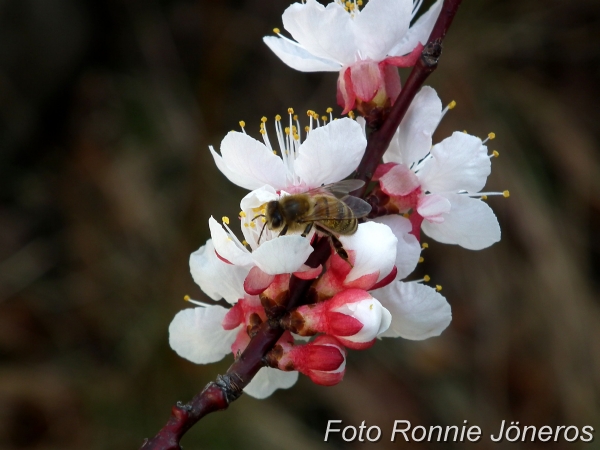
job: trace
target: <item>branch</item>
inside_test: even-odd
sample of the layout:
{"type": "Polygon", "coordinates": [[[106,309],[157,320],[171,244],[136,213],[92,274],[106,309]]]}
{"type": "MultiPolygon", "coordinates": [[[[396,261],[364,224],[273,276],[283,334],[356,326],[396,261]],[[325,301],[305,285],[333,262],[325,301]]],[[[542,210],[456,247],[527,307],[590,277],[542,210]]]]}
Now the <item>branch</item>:
{"type": "MultiPolygon", "coordinates": [[[[219,375],[216,381],[209,384],[187,404],[179,403],[173,407],[170,419],[155,437],[145,440],[140,450],[181,450],[180,439],[196,422],[209,413],[226,409],[230,403],[240,397],[244,389],[264,364],[263,359],[267,352],[272,349],[284,331],[279,325],[276,317],[261,324],[243,353],[237,358],[224,375],[219,375]]],[[[445,0],[441,12],[419,60],[412,70],[403,88],[383,125],[370,135],[364,157],[358,167],[355,177],[368,183],[372,178],[374,172],[414,97],[426,79],[436,68],[441,52],[443,39],[462,0],[445,0]]],[[[292,276],[290,280],[289,289],[290,294],[286,310],[291,310],[304,303],[313,280],[302,280],[292,276]]],[[[307,261],[307,266],[316,267],[325,263],[331,253],[329,239],[323,237],[315,243],[315,249],[307,261]]],[[[355,195],[363,196],[367,187],[366,183],[355,195]]]]}
{"type": "MultiPolygon", "coordinates": [[[[279,318],[274,318],[261,324],[243,353],[237,358],[224,375],[218,375],[216,382],[211,382],[187,404],[179,403],[172,407],[171,416],[167,423],[155,437],[145,440],[139,450],[181,450],[179,442],[182,437],[196,422],[209,413],[226,409],[229,404],[241,396],[243,389],[263,366],[263,358],[273,347],[284,331],[279,325],[279,318]]],[[[305,299],[313,280],[302,280],[292,275],[289,286],[290,294],[286,310],[291,310],[301,305],[305,299]]],[[[331,253],[329,238],[321,238],[314,245],[315,249],[306,262],[309,267],[316,267],[325,263],[331,253]]]]}
{"type": "Polygon", "coordinates": [[[407,80],[390,111],[388,116],[379,129],[375,130],[370,134],[365,153],[357,169],[355,178],[365,181],[365,185],[352,194],[363,198],[375,171],[415,96],[427,78],[437,67],[439,58],[442,52],[442,42],[449,28],[462,0],[445,0],[438,18],[419,59],[411,71],[407,80]]]}

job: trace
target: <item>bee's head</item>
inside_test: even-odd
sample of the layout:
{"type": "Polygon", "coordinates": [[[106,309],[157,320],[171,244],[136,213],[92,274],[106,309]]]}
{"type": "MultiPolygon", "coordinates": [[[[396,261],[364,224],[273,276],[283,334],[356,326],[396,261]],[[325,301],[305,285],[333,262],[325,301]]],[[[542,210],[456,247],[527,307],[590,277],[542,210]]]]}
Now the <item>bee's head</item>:
{"type": "Polygon", "coordinates": [[[276,230],[283,226],[283,218],[280,211],[279,203],[276,199],[267,203],[266,214],[266,219],[269,229],[276,230]]]}

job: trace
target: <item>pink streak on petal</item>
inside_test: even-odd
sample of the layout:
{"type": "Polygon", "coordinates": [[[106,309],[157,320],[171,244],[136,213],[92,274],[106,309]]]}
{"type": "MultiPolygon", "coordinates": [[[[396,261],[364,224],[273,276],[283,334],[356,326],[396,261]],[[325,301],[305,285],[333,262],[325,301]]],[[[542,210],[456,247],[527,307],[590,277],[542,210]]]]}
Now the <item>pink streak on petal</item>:
{"type": "Polygon", "coordinates": [[[337,312],[328,312],[326,315],[327,328],[322,331],[335,336],[352,336],[358,333],[364,326],[359,320],[345,314],[337,312]]]}
{"type": "Polygon", "coordinates": [[[401,90],[401,81],[400,76],[396,67],[392,65],[388,64],[383,60],[379,65],[379,66],[384,82],[385,89],[387,97],[390,99],[392,105],[394,104],[401,90]]]}
{"type": "Polygon", "coordinates": [[[244,281],[244,291],[250,295],[258,295],[265,291],[271,284],[275,280],[275,275],[270,275],[261,270],[259,267],[255,266],[250,271],[246,277],[244,281]]]}
{"type": "Polygon", "coordinates": [[[384,175],[380,177],[380,182],[382,191],[390,196],[401,197],[406,197],[421,187],[416,175],[404,164],[398,164],[393,167],[384,175]]]}
{"type": "Polygon", "coordinates": [[[381,288],[386,286],[392,282],[395,278],[397,274],[398,271],[396,266],[394,266],[392,270],[389,274],[374,285],[367,290],[373,290],[381,288]]]}
{"type": "Polygon", "coordinates": [[[225,330],[231,330],[237,327],[243,323],[244,318],[244,314],[242,305],[239,301],[228,311],[223,320],[222,325],[225,330]]]}
{"type": "Polygon", "coordinates": [[[350,68],[346,68],[340,72],[338,79],[337,86],[337,99],[338,105],[342,107],[343,109],[342,115],[344,115],[354,108],[356,99],[350,74],[350,68]]]}
{"type": "Polygon", "coordinates": [[[419,43],[413,50],[412,52],[406,55],[402,56],[388,57],[382,62],[392,65],[396,67],[411,67],[415,65],[417,61],[420,56],[423,49],[423,45],[419,43]]]}
{"type": "Polygon", "coordinates": [[[324,266],[320,265],[319,266],[315,268],[311,268],[307,266],[302,267],[307,269],[306,270],[295,272],[294,271],[293,275],[300,279],[307,280],[314,279],[321,275],[324,266]]]}
{"type": "Polygon", "coordinates": [[[370,290],[377,281],[379,277],[379,270],[362,276],[350,282],[343,284],[347,288],[354,288],[366,290],[370,290]]]}
{"type": "Polygon", "coordinates": [[[397,165],[397,163],[391,162],[383,164],[380,164],[377,168],[372,179],[373,181],[377,181],[383,176],[390,171],[393,167],[397,165]]]}
{"type": "Polygon", "coordinates": [[[233,265],[233,263],[232,263],[226,259],[224,258],[215,250],[215,253],[218,258],[219,259],[224,262],[228,264],[233,265]]]}
{"type": "Polygon", "coordinates": [[[412,229],[410,233],[414,235],[420,243],[420,235],[421,225],[424,219],[418,212],[414,211],[410,214],[409,219],[411,223],[412,227],[412,229]]]}
{"type": "Polygon", "coordinates": [[[338,340],[346,347],[353,350],[362,350],[367,349],[373,346],[376,340],[376,339],[371,340],[373,341],[365,342],[356,342],[350,341],[341,337],[338,337],[338,340]]]}
{"type": "Polygon", "coordinates": [[[243,327],[238,333],[234,342],[231,347],[232,353],[236,355],[244,350],[250,341],[250,338],[245,327],[243,327]]]}
{"type": "Polygon", "coordinates": [[[352,83],[356,97],[365,102],[369,102],[373,99],[380,89],[384,88],[383,78],[379,68],[378,64],[372,61],[361,61],[350,66],[350,71],[352,83]]]}

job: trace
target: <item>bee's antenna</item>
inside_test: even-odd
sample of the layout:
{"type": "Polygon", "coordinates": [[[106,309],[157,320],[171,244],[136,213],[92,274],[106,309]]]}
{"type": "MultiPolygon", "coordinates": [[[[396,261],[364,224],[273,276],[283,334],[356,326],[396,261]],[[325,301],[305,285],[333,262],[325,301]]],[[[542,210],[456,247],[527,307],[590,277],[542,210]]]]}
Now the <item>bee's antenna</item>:
{"type": "Polygon", "coordinates": [[[253,217],[252,221],[256,220],[256,219],[261,217],[265,217],[265,215],[263,214],[259,214],[261,215],[255,215],[257,216],[253,217]]]}
{"type": "MultiPolygon", "coordinates": [[[[259,236],[257,244],[260,244],[260,241],[265,228],[267,224],[266,222],[264,223],[259,236]]],[[[259,217],[261,216],[256,216],[259,217]]],[[[252,220],[254,220],[253,218],[252,220]]]]}

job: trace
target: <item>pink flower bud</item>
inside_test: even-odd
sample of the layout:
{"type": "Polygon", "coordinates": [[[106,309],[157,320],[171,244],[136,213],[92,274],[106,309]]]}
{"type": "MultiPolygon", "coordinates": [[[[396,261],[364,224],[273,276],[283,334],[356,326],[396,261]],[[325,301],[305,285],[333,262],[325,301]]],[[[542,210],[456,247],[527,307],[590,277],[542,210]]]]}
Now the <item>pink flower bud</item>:
{"type": "Polygon", "coordinates": [[[296,370],[310,377],[314,383],[327,386],[331,386],[340,382],[343,378],[345,372],[346,358],[346,351],[340,342],[331,336],[321,335],[311,342],[304,345],[296,345],[294,346],[289,343],[280,343],[283,352],[276,366],[285,371],[289,371],[296,370]]]}
{"type": "Polygon", "coordinates": [[[348,289],[337,294],[330,299],[314,305],[308,305],[302,306],[283,318],[281,322],[285,328],[300,335],[309,336],[318,333],[324,333],[335,337],[348,348],[355,349],[364,349],[373,345],[375,338],[389,327],[391,320],[391,315],[387,309],[382,306],[380,302],[361,289],[348,289]]]}

